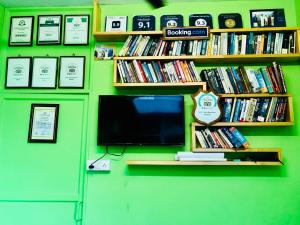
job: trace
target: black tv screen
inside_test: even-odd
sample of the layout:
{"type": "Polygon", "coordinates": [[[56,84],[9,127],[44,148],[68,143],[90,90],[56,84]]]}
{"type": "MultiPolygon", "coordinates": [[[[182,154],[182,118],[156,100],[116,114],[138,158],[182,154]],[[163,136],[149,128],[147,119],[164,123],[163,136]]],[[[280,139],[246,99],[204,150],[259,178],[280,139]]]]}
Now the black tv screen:
{"type": "Polygon", "coordinates": [[[184,108],[184,96],[137,96],[102,95],[99,99],[98,126],[98,145],[184,145],[185,141],[184,108]]]}

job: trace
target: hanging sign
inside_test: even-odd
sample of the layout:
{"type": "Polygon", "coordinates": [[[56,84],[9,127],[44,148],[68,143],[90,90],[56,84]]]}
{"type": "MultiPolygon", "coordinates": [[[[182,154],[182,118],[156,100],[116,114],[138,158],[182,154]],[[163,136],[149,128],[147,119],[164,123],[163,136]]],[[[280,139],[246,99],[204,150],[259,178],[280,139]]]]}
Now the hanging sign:
{"type": "Polygon", "coordinates": [[[209,27],[173,27],[171,28],[164,28],[163,31],[163,40],[183,40],[190,39],[194,40],[201,39],[208,39],[209,37],[209,27]]]}
{"type": "Polygon", "coordinates": [[[199,90],[197,93],[192,96],[194,102],[193,115],[196,121],[204,125],[211,125],[217,122],[221,119],[222,116],[220,102],[220,97],[212,91],[205,91],[199,90]]]}

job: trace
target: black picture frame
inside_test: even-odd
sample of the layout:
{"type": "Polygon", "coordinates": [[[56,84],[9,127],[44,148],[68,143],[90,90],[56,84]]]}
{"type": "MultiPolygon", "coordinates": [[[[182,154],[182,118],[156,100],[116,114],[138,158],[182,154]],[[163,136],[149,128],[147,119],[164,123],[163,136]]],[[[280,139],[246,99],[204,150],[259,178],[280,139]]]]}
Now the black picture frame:
{"type": "Polygon", "coordinates": [[[61,38],[62,40],[62,34],[63,20],[63,16],[59,14],[54,14],[56,15],[38,15],[37,24],[37,32],[36,41],[36,45],[61,45],[62,41],[61,38]],[[40,18],[43,17],[60,17],[60,21],[59,38],[58,43],[52,42],[48,42],[40,43],[39,40],[40,28],[39,23],[40,25],[40,18]]]}
{"type": "Polygon", "coordinates": [[[31,104],[31,109],[29,126],[28,139],[28,143],[56,143],[57,141],[58,120],[59,112],[59,104],[31,104]],[[37,107],[43,107],[48,108],[52,107],[55,108],[54,122],[53,129],[53,135],[51,139],[36,139],[32,138],[32,131],[34,118],[35,108],[37,107]]]}
{"type": "Polygon", "coordinates": [[[22,57],[7,57],[6,61],[6,65],[5,82],[5,89],[27,89],[31,87],[32,68],[32,57],[28,57],[24,56],[22,57]],[[11,59],[29,59],[29,69],[28,82],[27,86],[8,86],[7,81],[8,83],[8,74],[9,70],[8,72],[9,60],[11,59]]]}
{"type": "Polygon", "coordinates": [[[84,46],[89,45],[90,39],[89,41],[90,37],[90,15],[88,14],[76,14],[74,15],[65,15],[64,18],[64,38],[63,45],[68,46],[84,46]],[[88,22],[87,39],[87,43],[74,44],[70,44],[66,43],[66,39],[65,41],[66,35],[66,23],[67,17],[79,17],[82,16],[87,16],[88,18],[88,22]]]}
{"type": "Polygon", "coordinates": [[[251,27],[254,28],[273,27],[286,27],[285,13],[283,8],[279,9],[278,8],[276,9],[258,9],[250,10],[250,15],[251,27]],[[267,24],[263,26],[261,24],[263,21],[262,20],[261,22],[262,18],[260,18],[260,22],[255,14],[256,14],[260,13],[262,14],[265,13],[265,17],[269,18],[263,22],[268,22],[267,23],[267,24]],[[273,18],[272,19],[272,14],[275,17],[273,18]]]}
{"type": "Polygon", "coordinates": [[[33,35],[34,23],[35,17],[33,16],[11,16],[10,21],[9,37],[8,42],[8,46],[11,47],[20,47],[20,46],[24,47],[29,46],[29,47],[33,45],[33,35]],[[12,25],[13,19],[17,19],[15,18],[31,18],[32,20],[32,22],[30,36],[31,34],[30,41],[28,44],[24,43],[22,45],[21,41],[20,44],[12,44],[11,41],[12,29],[12,25]]]}
{"type": "Polygon", "coordinates": [[[36,56],[32,58],[31,76],[30,88],[31,87],[33,89],[56,89],[57,87],[57,77],[59,76],[57,76],[59,64],[59,57],[41,56],[36,56]],[[34,63],[36,59],[41,59],[39,58],[56,59],[56,63],[55,76],[55,85],[52,87],[33,87],[32,84],[34,73],[33,75],[34,71],[33,72],[34,68],[34,63]]]}
{"type": "Polygon", "coordinates": [[[84,89],[85,83],[85,78],[86,62],[86,56],[61,56],[60,59],[59,63],[59,67],[58,84],[58,88],[63,89],[84,89]],[[83,67],[82,82],[82,86],[79,87],[75,86],[61,86],[60,80],[61,76],[62,63],[62,59],[64,58],[83,58],[83,67]]]}

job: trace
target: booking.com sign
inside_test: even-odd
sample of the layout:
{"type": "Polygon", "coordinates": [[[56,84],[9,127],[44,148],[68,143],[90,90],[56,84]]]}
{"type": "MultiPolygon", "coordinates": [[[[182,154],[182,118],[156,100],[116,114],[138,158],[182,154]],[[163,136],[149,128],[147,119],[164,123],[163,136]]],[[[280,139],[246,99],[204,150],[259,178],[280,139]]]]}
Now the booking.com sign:
{"type": "Polygon", "coordinates": [[[163,39],[166,40],[171,40],[190,39],[208,39],[209,37],[209,27],[175,27],[171,28],[164,28],[163,31],[163,39]]]}

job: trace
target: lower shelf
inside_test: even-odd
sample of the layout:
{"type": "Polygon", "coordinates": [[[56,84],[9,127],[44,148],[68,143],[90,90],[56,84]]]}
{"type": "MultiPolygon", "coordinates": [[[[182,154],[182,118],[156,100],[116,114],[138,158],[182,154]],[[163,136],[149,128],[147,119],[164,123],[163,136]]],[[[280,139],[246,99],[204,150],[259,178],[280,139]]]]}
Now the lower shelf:
{"type": "Polygon", "coordinates": [[[140,165],[159,166],[211,166],[223,166],[221,165],[228,166],[282,166],[282,162],[253,162],[249,161],[235,162],[231,161],[221,162],[199,162],[193,161],[195,162],[185,161],[163,161],[139,160],[130,160],[126,162],[129,165],[140,165]]]}

